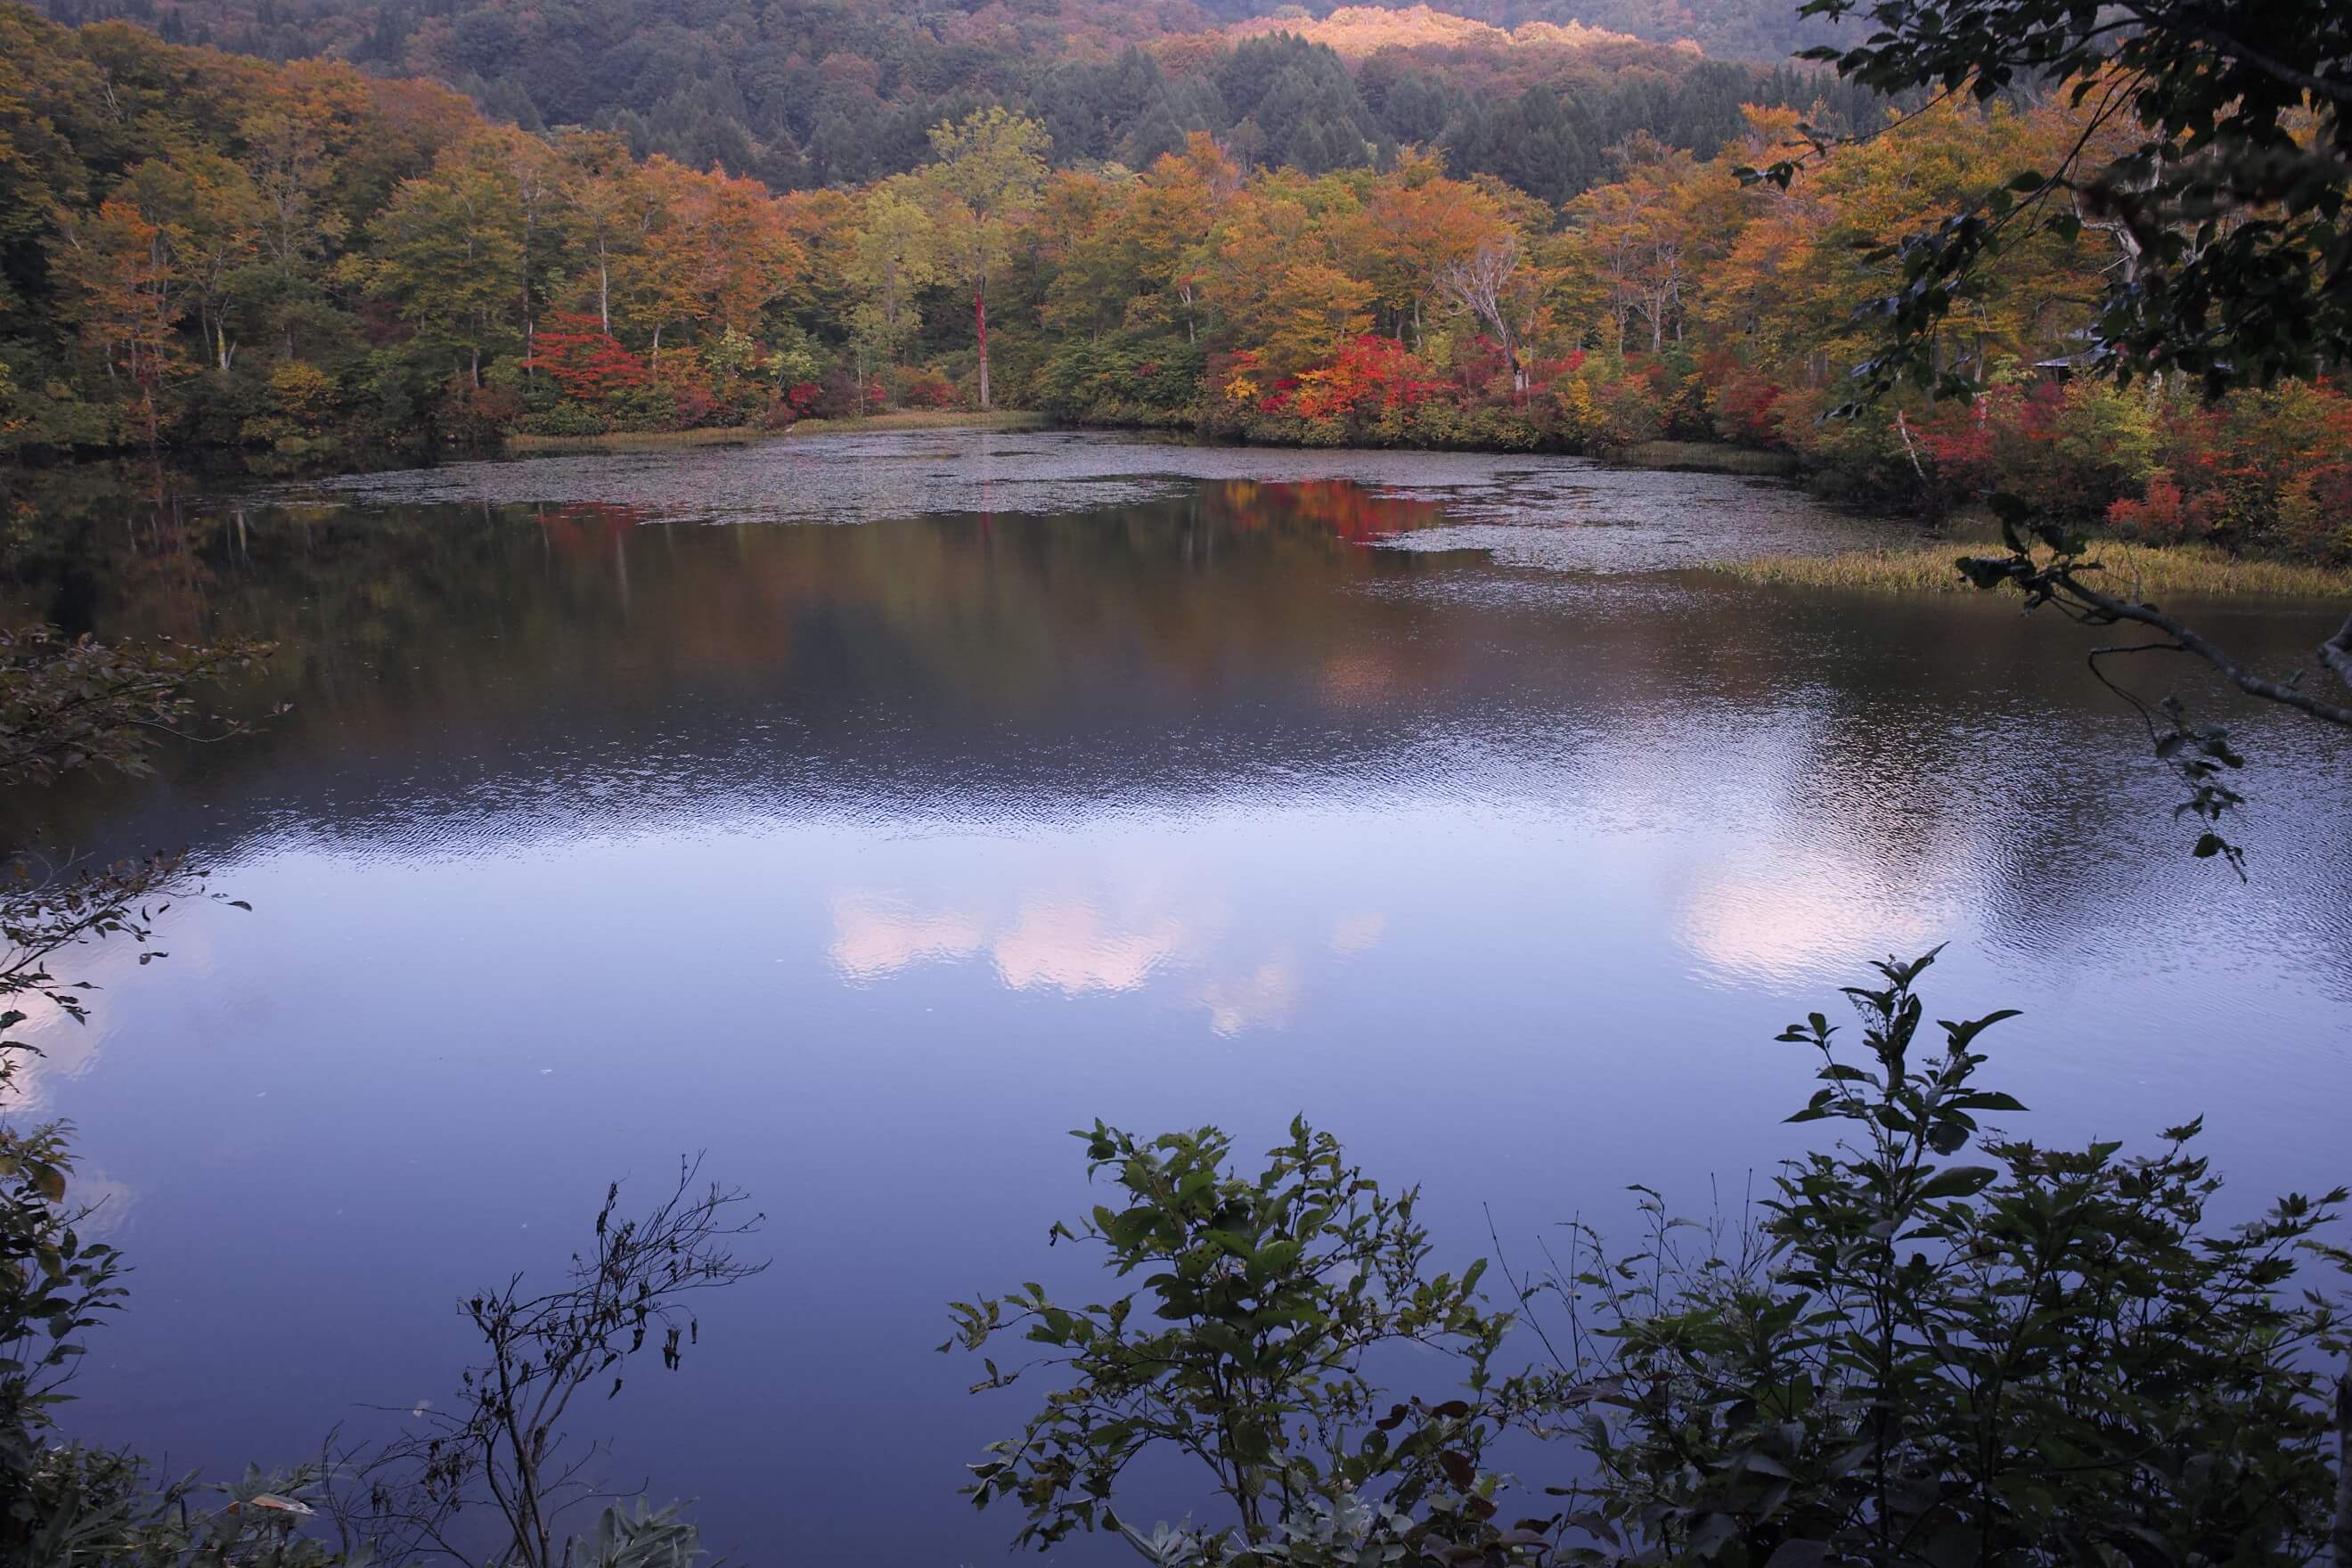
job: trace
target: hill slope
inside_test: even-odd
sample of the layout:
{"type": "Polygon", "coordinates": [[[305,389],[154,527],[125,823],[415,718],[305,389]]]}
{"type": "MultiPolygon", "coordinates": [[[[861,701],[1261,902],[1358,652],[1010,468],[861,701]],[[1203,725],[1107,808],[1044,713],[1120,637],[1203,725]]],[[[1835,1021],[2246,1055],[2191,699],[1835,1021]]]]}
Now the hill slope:
{"type": "MultiPolygon", "coordinates": [[[[1247,159],[1317,170],[1377,162],[1400,142],[1444,146],[1460,172],[1512,173],[1558,200],[1600,174],[1602,151],[1637,131],[1706,153],[1736,129],[1740,100],[1804,104],[1836,89],[1819,73],[1710,60],[1709,38],[1754,37],[1762,55],[1801,42],[1790,0],[1711,0],[1706,16],[1676,3],[1587,26],[1619,0],[1465,0],[1471,16],[1415,6],[1355,5],[1317,16],[1254,0],[996,0],[952,10],[926,0],[47,0],[42,9],[59,22],[128,19],[163,37],[277,60],[318,56],[348,60],[381,76],[421,76],[464,90],[488,113],[528,128],[593,124],[626,132],[635,152],[755,175],[776,189],[856,184],[909,168],[925,155],[927,128],[985,101],[1009,102],[1046,122],[1057,163],[1116,161],[1139,168],[1200,129],[1231,139],[1247,159]]],[[[1839,107],[1866,112],[1866,100],[1846,94],[1839,107]]]]}

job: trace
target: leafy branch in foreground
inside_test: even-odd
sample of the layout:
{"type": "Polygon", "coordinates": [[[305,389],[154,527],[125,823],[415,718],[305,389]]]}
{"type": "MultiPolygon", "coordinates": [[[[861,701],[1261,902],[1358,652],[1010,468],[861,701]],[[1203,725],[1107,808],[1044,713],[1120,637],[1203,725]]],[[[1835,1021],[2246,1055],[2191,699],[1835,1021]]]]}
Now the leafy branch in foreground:
{"type": "MultiPolygon", "coordinates": [[[[2088,226],[2113,236],[2118,250],[2088,334],[2097,369],[2125,378],[2178,373],[2199,379],[2208,395],[2318,374],[2352,357],[2352,296],[2342,287],[2352,259],[2345,202],[2352,174],[2352,18],[2341,5],[2278,5],[2263,0],[2130,0],[2113,7],[2055,0],[1808,0],[1801,13],[1837,20],[1860,11],[1872,26],[1855,47],[1809,50],[1849,80],[1893,96],[1924,91],[1983,100],[2022,89],[2067,94],[2082,125],[2056,153],[1882,254],[1900,267],[1901,287],[1871,305],[1887,334],[1880,352],[1855,373],[1875,392],[1906,381],[1964,395],[1973,385],[1937,338],[1948,314],[1982,287],[2001,258],[2044,232],[2069,239],[2088,226]]],[[[1756,174],[1786,186],[1796,164],[1787,160],[1756,174]]]]}
{"type": "MultiPolygon", "coordinates": [[[[431,1553],[464,1557],[457,1546],[460,1516],[487,1503],[506,1542],[490,1558],[507,1568],[552,1568],[576,1554],[556,1536],[557,1521],[566,1510],[597,1493],[589,1470],[597,1448],[566,1453],[563,1423],[576,1395],[610,1377],[606,1398],[620,1394],[629,1363],[651,1344],[672,1371],[699,1337],[693,1298],[758,1275],[769,1265],[739,1258],[733,1244],[757,1229],[763,1215],[745,1213],[746,1193],[701,1180],[699,1157],[682,1161],[675,1187],[652,1209],[633,1218],[620,1214],[621,1186],[613,1183],[593,1220],[593,1250],[573,1256],[567,1282],[552,1290],[531,1294],[520,1275],[461,1305],[488,1351],[487,1362],[464,1373],[458,1405],[446,1413],[422,1406],[412,1414],[427,1430],[351,1458],[360,1485],[335,1505],[348,1532],[376,1540],[395,1555],[431,1553]]],[[[667,1512],[647,1519],[608,1518],[597,1535],[617,1551],[625,1537],[648,1563],[692,1548],[691,1541],[667,1527],[667,1512]]]]}
{"type": "Polygon", "coordinates": [[[101,766],[134,775],[151,771],[150,751],[163,740],[213,742],[249,732],[249,723],[203,710],[194,692],[200,684],[248,669],[271,652],[268,645],[241,640],[197,647],[162,639],[147,644],[108,644],[87,637],[70,639],[52,626],[36,626],[0,632],[0,782],[39,784],[81,768],[101,766]]]}
{"type": "Polygon", "coordinates": [[[1576,1267],[1547,1286],[1566,1304],[1585,1380],[1574,1393],[1597,1478],[1576,1485],[1572,1521],[1591,1538],[1570,1560],[1750,1564],[2014,1563],[2314,1563],[2352,1518],[2335,1519],[2327,1357],[2345,1352],[2345,1322],[2329,1302],[2294,1290],[2300,1263],[2345,1259],[2318,1235],[2338,1220],[2346,1193],[2286,1196],[2257,1221],[2225,1229],[2206,1219],[2220,1182],[2190,1150],[2200,1122],[2167,1130],[2160,1152],[2133,1158],[2113,1141],[2067,1152],[1984,1132],[1979,1119],[2025,1108],[1978,1084],[1979,1035],[2011,1014],[1940,1024],[1931,1047],[1916,984],[1934,953],[1879,966],[1882,985],[1848,990],[1864,1024],[1864,1051],[1850,1060],[1819,1013],[1780,1036],[1816,1054],[1822,1088],[1792,1121],[1839,1123],[1851,1140],[1792,1162],[1774,1179],[1752,1247],[1683,1257],[1662,1220],[1647,1250],[1608,1263],[1588,1231],[1576,1267]]]}
{"type": "MultiPolygon", "coordinates": [[[[2352,731],[2352,707],[2305,689],[2305,669],[2274,679],[2258,673],[2154,603],[2108,591],[2097,579],[2102,568],[2092,542],[2042,517],[2015,497],[1999,493],[1991,498],[2008,552],[1999,556],[1960,557],[1956,567],[1981,590],[2015,585],[2029,610],[2047,605],[2079,624],[2100,627],[2131,624],[2158,632],[2157,640],[2093,649],[2089,657],[2094,674],[2134,706],[2146,724],[2156,755],[2177,772],[2191,791],[2176,813],[2194,816],[2206,826],[2193,849],[2199,857],[2223,856],[2243,876],[2243,852],[2217,831],[2221,816],[2244,800],[2224,782],[2228,772],[2244,765],[2222,727],[2193,724],[2179,698],[2168,697],[2152,706],[2107,678],[2099,662],[2105,658],[2151,652],[2181,653],[2200,659],[2242,692],[2336,728],[2352,731]]],[[[2318,661],[2352,686],[2352,617],[2316,651],[2318,661]]]]}
{"type": "MultiPolygon", "coordinates": [[[[1917,985],[1933,952],[1846,992],[1864,1025],[1860,1053],[1819,1013],[1779,1036],[1815,1058],[1818,1089],[1790,1121],[1835,1129],[1841,1141],[1785,1163],[1748,1221],[1694,1226],[1642,1191],[1647,1240],[1622,1255],[1580,1223],[1566,1262],[1514,1291],[1556,1368],[1515,1379],[1493,1374],[1507,1318],[1475,1305],[1476,1271],[1423,1283],[1419,1228],[1303,1124],[1256,1181],[1226,1173],[1227,1142],[1211,1129],[1143,1142],[1103,1126],[1080,1135],[1127,1199],[1053,1238],[1096,1241],[1116,1275],[1146,1272],[1139,1292],[1080,1310],[1057,1306],[1040,1287],[952,1309],[966,1348],[1020,1331],[1056,1376],[1041,1412],[974,1469],[976,1502],[1017,1498],[1030,1511],[1020,1540],[1047,1544],[1082,1528],[1117,1528],[1157,1568],[1493,1563],[1814,1568],[2031,1564],[2340,1564],[2352,1540],[2352,1485],[2339,1456],[2352,1440],[2352,1380],[2332,1375],[2352,1342],[2339,1307],[2310,1286],[2352,1256],[2331,1240],[2347,1194],[2289,1195],[2247,1224],[2215,1223],[2220,1182],[2193,1149],[2200,1122],[2168,1129],[2156,1152],[2128,1156],[2117,1141],[2057,1150],[1986,1130],[2025,1107],[1979,1081],[1982,1037],[2012,1013],[1929,1025],[1917,985]],[[1212,1473],[1240,1526],[1132,1528],[1114,1511],[1129,1460],[1156,1447],[1191,1454],[1212,1473]],[[1444,1406],[1392,1407],[1360,1442],[1339,1437],[1380,1410],[1359,1355],[1389,1331],[1462,1355],[1468,1394],[1444,1406]],[[1484,1441],[1507,1426],[1558,1443],[1559,1512],[1500,1529],[1484,1441]]],[[[983,1390],[1015,1380],[992,1363],[983,1390]]]]}
{"type": "Polygon", "coordinates": [[[27,1479],[22,1504],[32,1529],[11,1542],[16,1552],[5,1561],[65,1568],[364,1568],[368,1556],[340,1553],[301,1531],[319,1511],[310,1500],[323,1497],[323,1468],[315,1463],[276,1477],[250,1468],[239,1481],[218,1487],[199,1487],[191,1478],[157,1487],[143,1461],[130,1454],[71,1446],[46,1451],[27,1479]]]}
{"type": "MultiPolygon", "coordinates": [[[[83,1234],[89,1211],[70,1203],[68,1128],[54,1123],[27,1129],[0,1121],[0,1483],[12,1502],[0,1522],[0,1548],[22,1548],[45,1526],[33,1500],[55,1406],[83,1348],[79,1336],[122,1298],[118,1254],[83,1234]]],[[[205,681],[248,668],[268,652],[259,644],[112,646],[37,626],[0,633],[0,789],[38,786],[94,767],[135,774],[147,771],[149,749],[163,737],[214,738],[244,732],[244,723],[200,711],[194,689],[205,681]]],[[[45,1004],[77,1022],[86,1017],[88,983],[64,980],[51,967],[56,953],[78,944],[124,935],[144,944],[167,896],[202,888],[182,856],[160,853],[95,869],[46,869],[20,853],[0,867],[0,1108],[5,1108],[21,1058],[36,1048],[8,1035],[28,1017],[21,1004],[45,1004]]]]}
{"type": "MultiPolygon", "coordinates": [[[[1034,1282],[1008,1297],[952,1304],[956,1344],[979,1352],[1002,1334],[1019,1333],[1060,1376],[1019,1436],[992,1445],[967,1490],[977,1507],[1012,1499],[1028,1510],[1018,1541],[1047,1548],[1079,1530],[1117,1529],[1153,1562],[1354,1562],[1373,1531],[1397,1549],[1461,1550],[1464,1561],[1516,1561],[1542,1540],[1535,1531],[1495,1527],[1496,1479],[1479,1466],[1486,1442],[1538,1403],[1536,1384],[1490,1369],[1511,1317],[1486,1310],[1478,1289],[1483,1265],[1432,1278],[1416,1188],[1391,1197],[1344,1158],[1338,1142],[1299,1120],[1255,1178],[1231,1171],[1232,1140],[1213,1127],[1144,1140],[1100,1123],[1083,1132],[1091,1175],[1108,1175],[1121,1194],[1073,1228],[1056,1222],[1050,1238],[1096,1245],[1116,1278],[1140,1275],[1139,1289],[1104,1302],[1065,1308],[1034,1282]],[[1157,1448],[1190,1455],[1209,1471],[1239,1531],[1136,1532],[1115,1515],[1110,1502],[1130,1462],[1157,1448]],[[1405,1343],[1442,1352],[1461,1377],[1462,1393],[1433,1403],[1394,1400],[1371,1381],[1367,1359],[1381,1347],[1405,1343]]],[[[1024,1373],[990,1361],[975,1392],[1009,1386],[1024,1373]]]]}
{"type": "MultiPolygon", "coordinates": [[[[269,645],[242,641],[198,647],[173,643],[108,644],[37,626],[0,632],[0,787],[38,786],[87,769],[103,769],[135,776],[151,771],[152,748],[164,739],[207,742],[249,733],[250,722],[203,710],[194,693],[204,684],[248,670],[270,654],[269,645]]],[[[34,997],[79,1020],[85,1016],[88,983],[61,981],[50,969],[50,959],[64,948],[118,935],[146,942],[165,898],[201,890],[203,879],[180,853],[163,851],[100,867],[47,866],[13,846],[0,874],[0,1086],[5,1085],[16,1054],[30,1048],[4,1037],[26,1016],[13,1002],[34,997]]],[[[142,952],[142,964],[163,954],[142,952]]]]}

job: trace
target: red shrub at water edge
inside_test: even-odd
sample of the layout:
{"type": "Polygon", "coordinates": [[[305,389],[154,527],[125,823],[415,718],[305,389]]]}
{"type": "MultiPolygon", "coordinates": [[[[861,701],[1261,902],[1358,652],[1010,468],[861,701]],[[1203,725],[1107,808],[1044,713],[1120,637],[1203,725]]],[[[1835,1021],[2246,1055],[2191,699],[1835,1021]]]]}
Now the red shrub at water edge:
{"type": "Polygon", "coordinates": [[[594,402],[645,387],[650,378],[646,363],[605,331],[597,318],[569,312],[549,312],[533,333],[532,353],[525,367],[550,374],[567,396],[584,402],[594,402]]]}
{"type": "Polygon", "coordinates": [[[494,445],[502,433],[514,426],[523,410],[520,394],[511,387],[475,384],[461,372],[445,384],[438,412],[443,436],[458,446],[478,448],[494,445]]]}
{"type": "Polygon", "coordinates": [[[1528,368],[1530,392],[1549,391],[1555,383],[1576,374],[1583,367],[1589,356],[1587,351],[1580,348],[1564,356],[1535,361],[1528,368]]]}
{"type": "Polygon", "coordinates": [[[951,409],[961,402],[961,395],[953,382],[937,370],[926,368],[909,373],[904,383],[900,402],[908,408],[931,409],[951,409]]]}
{"type": "Polygon", "coordinates": [[[1707,389],[1706,401],[1716,434],[1723,439],[1763,447],[1784,443],[1780,410],[1784,388],[1771,377],[1742,363],[1730,354],[1718,353],[1701,363],[1700,376],[1707,389]]]}
{"type": "Polygon", "coordinates": [[[698,428],[721,422],[726,411],[724,404],[713,388],[698,376],[686,375],[675,377],[665,375],[663,383],[671,395],[677,428],[698,428]]]}
{"type": "Polygon", "coordinates": [[[2221,510],[2220,496],[2211,490],[2187,496],[2170,476],[2160,472],[2147,483],[2145,499],[2120,498],[2111,504],[2105,517],[2110,526],[2126,536],[2150,542],[2174,542],[2208,538],[2212,532],[2221,510]]]}
{"type": "Polygon", "coordinates": [[[1456,351],[1454,363],[1462,394],[1470,398],[1484,396],[1498,401],[1509,401],[1517,396],[1511,363],[1498,342],[1481,332],[1467,345],[1456,351]]]}

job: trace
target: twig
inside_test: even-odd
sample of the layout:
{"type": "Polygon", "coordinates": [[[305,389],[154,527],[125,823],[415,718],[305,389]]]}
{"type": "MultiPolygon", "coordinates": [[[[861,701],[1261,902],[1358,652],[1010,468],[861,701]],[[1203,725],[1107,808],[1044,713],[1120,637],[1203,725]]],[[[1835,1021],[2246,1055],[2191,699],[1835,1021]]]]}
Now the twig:
{"type": "MultiPolygon", "coordinates": [[[[2352,729],[2352,708],[2322,701],[2294,686],[2268,679],[2245,669],[2229,654],[2174,617],[2152,605],[2116,598],[2082,582],[2071,566],[2062,566],[2053,574],[2052,582],[2110,621],[2130,621],[2159,630],[2181,648],[2200,658],[2246,694],[2291,708],[2306,715],[2343,728],[2352,729]]],[[[2324,661],[2352,682],[2352,620],[2319,651],[2324,661]]]]}

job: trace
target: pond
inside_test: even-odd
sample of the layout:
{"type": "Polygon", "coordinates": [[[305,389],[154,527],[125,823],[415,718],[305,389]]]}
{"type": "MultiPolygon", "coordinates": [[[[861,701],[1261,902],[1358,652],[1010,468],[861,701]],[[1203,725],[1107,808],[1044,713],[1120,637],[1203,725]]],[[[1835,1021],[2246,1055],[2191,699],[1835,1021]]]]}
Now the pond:
{"type": "MultiPolygon", "coordinates": [[[[32,1106],[75,1121],[100,1223],[136,1265],[128,1309],[94,1336],[71,1427],[217,1476],[450,1402],[470,1346],[456,1301],[516,1270],[559,1270],[614,1177],[650,1196],[693,1152],[763,1208],[766,1275],[706,1303],[697,1349],[584,1413],[617,1480],[697,1500],[708,1542],[746,1559],[961,1563],[999,1556],[1018,1521],[960,1500],[962,1467],[1028,1414],[1031,1391],[969,1396],[975,1365],[937,1353],[948,1300],[1034,1280],[1093,1300],[1108,1289],[1046,1226],[1091,1205],[1073,1127],[1223,1125],[1260,1147],[1302,1111],[1390,1184],[1420,1182],[1447,1263],[1502,1247],[1524,1268],[1566,1218],[1633,1229],[1629,1182],[1653,1184],[1682,1212],[1729,1208],[1798,1140],[1811,1064],[1770,1037],[1885,955],[1949,944],[1928,988],[1936,1016],[2023,1008],[1985,1043],[2040,1137],[2141,1136],[2201,1111],[2237,1205],[2352,1174],[2352,747],[2214,699],[2247,750],[2249,881],[2195,859],[2134,719],[2083,667],[2087,633],[2001,601],[1743,587],[1706,562],[1891,536],[1770,479],[1616,470],[1571,459],[1229,451],[1083,435],[938,433],[814,437],[678,454],[562,457],[295,485],[183,486],[117,471],[60,476],[8,593],[12,610],[108,636],[255,634],[281,650],[241,700],[293,704],[250,739],[171,752],[157,775],[16,805],[15,837],[99,855],[186,844],[251,910],[186,901],[164,917],[159,964],[102,950],[91,1023],[37,1020],[32,1106]]],[[[2281,668],[2325,636],[2325,612],[2204,606],[2210,628],[2281,668]]],[[[1197,1505],[1176,1476],[1153,1476],[1143,1514],[1197,1505]]]]}

